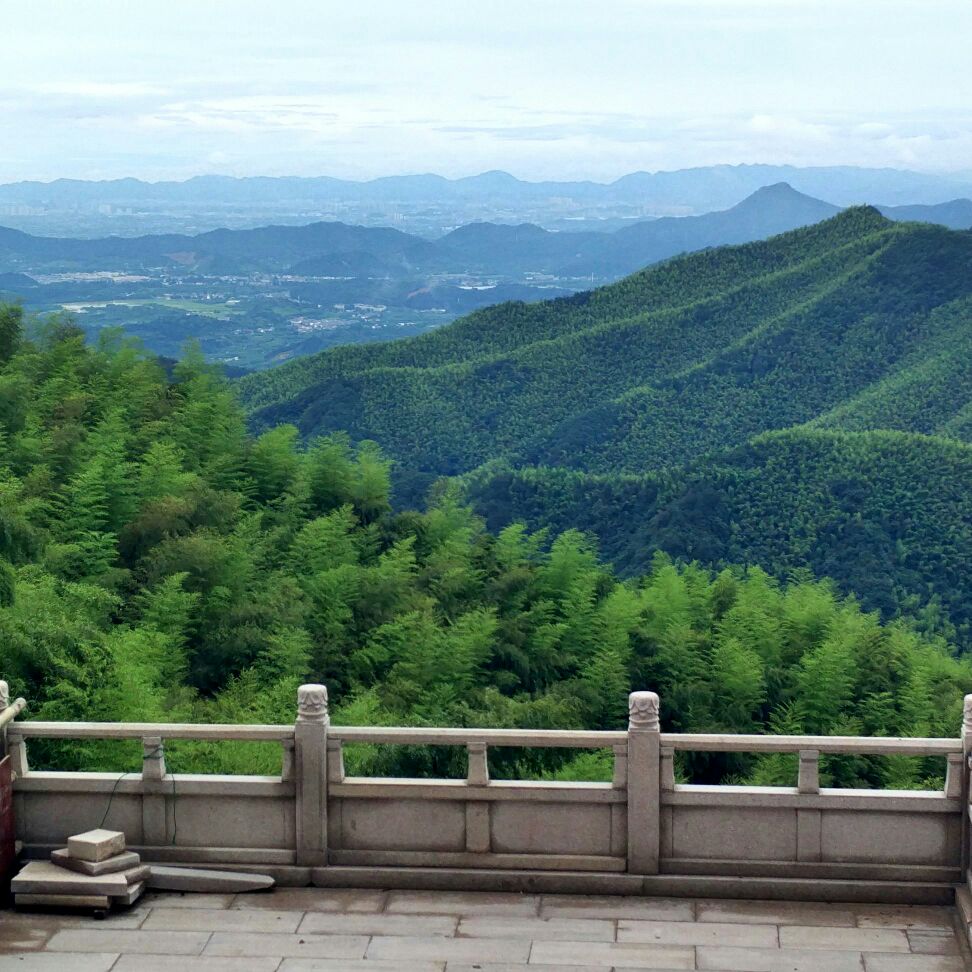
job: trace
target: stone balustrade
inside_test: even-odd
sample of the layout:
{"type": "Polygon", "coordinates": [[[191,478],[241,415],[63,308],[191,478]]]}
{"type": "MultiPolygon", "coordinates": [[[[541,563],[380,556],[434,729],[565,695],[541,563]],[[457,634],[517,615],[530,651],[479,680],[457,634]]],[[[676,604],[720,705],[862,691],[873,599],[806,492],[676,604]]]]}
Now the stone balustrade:
{"type": "Polygon", "coordinates": [[[44,856],[73,833],[103,825],[126,831],[129,844],[147,860],[269,870],[284,884],[684,895],[688,896],[950,903],[968,868],[968,757],[972,742],[972,696],[967,699],[965,725],[957,738],[926,739],[662,733],[657,694],[632,693],[626,732],[451,728],[332,727],[324,685],[301,686],[294,725],[222,725],[65,723],[7,720],[5,745],[14,769],[14,803],[19,837],[28,856],[44,856]],[[936,791],[832,789],[820,786],[819,757],[833,754],[942,757],[946,785],[936,791]],[[490,779],[488,753],[494,747],[561,747],[613,751],[614,771],[610,783],[490,779]],[[344,745],[359,744],[456,746],[467,750],[467,772],[463,779],[413,779],[347,776],[344,766],[344,745]],[[165,763],[166,740],[247,740],[282,746],[282,773],[273,777],[169,773],[165,763]],[[776,787],[677,784],[675,766],[677,752],[784,753],[796,755],[794,786],[776,787]],[[35,739],[141,739],[144,756],[140,774],[54,772],[29,768],[28,744],[35,739]]]}

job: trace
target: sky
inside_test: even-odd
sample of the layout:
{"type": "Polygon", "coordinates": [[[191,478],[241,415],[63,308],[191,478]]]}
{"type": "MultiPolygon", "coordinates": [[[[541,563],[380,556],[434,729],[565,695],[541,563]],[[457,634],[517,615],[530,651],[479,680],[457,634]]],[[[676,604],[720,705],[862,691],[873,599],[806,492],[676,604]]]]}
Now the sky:
{"type": "Polygon", "coordinates": [[[63,177],[177,179],[208,173],[236,175],[327,175],[357,179],[412,172],[435,172],[452,177],[501,168],[527,179],[613,179],[631,171],[743,162],[876,165],[934,171],[972,171],[972,2],[968,0],[457,0],[191,0],[0,0],[3,39],[0,76],[0,182],[63,177]]]}

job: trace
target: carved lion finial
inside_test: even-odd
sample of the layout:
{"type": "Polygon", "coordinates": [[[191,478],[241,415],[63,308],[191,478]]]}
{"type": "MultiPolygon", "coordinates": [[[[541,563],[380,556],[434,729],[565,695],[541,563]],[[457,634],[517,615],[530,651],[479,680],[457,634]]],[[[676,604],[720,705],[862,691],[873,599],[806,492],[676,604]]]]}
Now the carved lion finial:
{"type": "Polygon", "coordinates": [[[963,721],[963,735],[972,735],[972,694],[964,696],[963,721]]]}
{"type": "Polygon", "coordinates": [[[7,682],[3,680],[0,680],[0,712],[9,706],[9,687],[7,682]]]}
{"type": "Polygon", "coordinates": [[[655,692],[640,691],[629,694],[629,729],[652,731],[660,731],[660,726],[659,716],[660,706],[659,696],[655,692]]]}
{"type": "Polygon", "coordinates": [[[327,724],[329,720],[328,701],[328,694],[326,686],[322,684],[305,684],[298,687],[298,721],[305,722],[315,722],[327,724]]]}

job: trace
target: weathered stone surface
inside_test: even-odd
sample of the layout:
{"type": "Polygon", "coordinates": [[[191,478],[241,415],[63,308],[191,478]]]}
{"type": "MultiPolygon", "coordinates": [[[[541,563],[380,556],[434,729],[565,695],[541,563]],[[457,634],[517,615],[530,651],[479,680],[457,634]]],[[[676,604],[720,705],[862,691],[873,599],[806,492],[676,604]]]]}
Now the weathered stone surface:
{"type": "Polygon", "coordinates": [[[437,892],[433,891],[397,892],[389,892],[386,907],[387,912],[467,915],[471,916],[508,915],[537,916],[540,898],[534,895],[469,892],[437,892]]]}
{"type": "Polygon", "coordinates": [[[92,928],[72,928],[57,932],[51,939],[47,947],[50,951],[65,952],[108,952],[133,954],[198,955],[209,940],[209,932],[195,932],[123,930],[92,928]]]}
{"type": "Polygon", "coordinates": [[[722,972],[861,972],[862,962],[861,953],[857,951],[778,949],[742,949],[738,948],[701,946],[696,949],[698,970],[718,970],[722,972]]]}
{"type": "Polygon", "coordinates": [[[92,862],[100,862],[124,852],[126,847],[125,834],[119,831],[113,831],[102,829],[96,829],[67,838],[67,848],[70,856],[77,859],[92,862]]]}
{"type": "MultiPolygon", "coordinates": [[[[444,972],[446,965],[442,962],[408,961],[392,961],[388,962],[366,960],[310,959],[286,958],[280,966],[278,972],[444,972]]],[[[523,972],[524,967],[517,967],[523,972]]],[[[450,964],[450,969],[454,967],[450,964]]]]}
{"type": "Polygon", "coordinates": [[[275,887],[271,893],[261,894],[243,894],[232,900],[233,909],[245,909],[296,910],[306,912],[343,913],[371,913],[383,911],[387,895],[385,891],[306,888],[285,888],[275,887]]]}
{"type": "Polygon", "coordinates": [[[131,869],[140,865],[140,857],[138,853],[127,851],[101,861],[95,862],[85,860],[71,856],[67,848],[51,851],[51,861],[59,866],[72,871],[92,876],[114,873],[131,869]]]}
{"type": "Polygon", "coordinates": [[[915,929],[906,932],[912,953],[931,955],[955,955],[959,954],[958,944],[954,934],[943,929],[915,929]]]}
{"type": "Polygon", "coordinates": [[[855,913],[852,907],[821,902],[755,901],[741,900],[703,900],[696,903],[697,919],[701,922],[744,923],[835,927],[844,926],[855,927],[855,913]]]}
{"type": "Polygon", "coordinates": [[[305,916],[297,929],[299,933],[320,934],[333,934],[337,933],[390,936],[433,936],[454,937],[459,920],[456,916],[422,916],[399,914],[340,914],[310,913],[305,916]]]}
{"type": "Polygon", "coordinates": [[[131,870],[96,876],[85,875],[66,870],[48,861],[30,861],[11,882],[11,890],[15,893],[40,894],[79,894],[121,896],[128,894],[129,886],[142,880],[148,876],[148,869],[143,865],[131,870]]]}
{"type": "MultiPolygon", "coordinates": [[[[16,972],[65,972],[65,957],[61,954],[46,952],[4,953],[0,952],[0,970],[16,970],[16,972]]],[[[119,956],[115,953],[92,953],[72,957],[70,968],[70,972],[106,972],[113,967],[119,956]]]]}
{"type": "Polygon", "coordinates": [[[947,929],[951,931],[953,927],[953,909],[945,907],[923,906],[854,906],[858,927],[921,929],[947,929]]]}
{"type": "Polygon", "coordinates": [[[614,919],[627,918],[649,920],[692,921],[694,917],[694,902],[685,899],[640,897],[613,895],[594,896],[574,895],[544,895],[541,900],[540,915],[545,918],[597,918],[614,919]]]}
{"type": "Polygon", "coordinates": [[[776,947],[778,943],[777,927],[773,925],[758,924],[649,921],[638,921],[623,919],[618,924],[617,939],[620,942],[648,943],[678,945],[723,945],[737,947],[776,947]]]}
{"type": "Polygon", "coordinates": [[[866,972],[966,972],[967,967],[960,956],[951,956],[864,954],[866,972]]]}
{"type": "Polygon", "coordinates": [[[162,890],[229,893],[263,890],[273,887],[274,879],[268,875],[256,873],[248,873],[202,869],[185,867],[171,867],[153,864],[147,881],[148,887],[155,890],[162,890]]]}
{"type": "Polygon", "coordinates": [[[695,968],[695,950],[690,947],[571,941],[535,942],[531,952],[531,962],[548,964],[563,967],[573,964],[584,964],[619,969],[629,968],[674,970],[695,968]]]}
{"type": "Polygon", "coordinates": [[[186,908],[162,908],[153,910],[141,927],[148,930],[237,931],[291,933],[295,932],[303,916],[299,911],[234,911],[226,909],[186,908]]]}
{"type": "Polygon", "coordinates": [[[118,905],[127,906],[131,905],[140,898],[145,889],[145,883],[142,881],[129,886],[127,892],[121,895],[112,896],[112,901],[118,905]]]}
{"type": "Polygon", "coordinates": [[[601,919],[582,919],[507,917],[466,917],[461,919],[457,933],[459,937],[484,938],[528,939],[535,941],[572,939],[577,940],[610,942],[615,940],[615,929],[613,921],[601,919]]]}
{"type": "Polygon", "coordinates": [[[906,934],[898,929],[874,928],[829,928],[823,931],[820,927],[788,926],[780,928],[779,944],[783,948],[807,948],[891,952],[895,951],[908,952],[910,948],[906,934]]]}
{"type": "Polygon", "coordinates": [[[531,946],[530,941],[520,941],[487,939],[457,939],[429,936],[425,937],[374,937],[367,949],[367,959],[396,960],[400,959],[454,962],[526,962],[530,954],[531,946]]]}
{"type": "Polygon", "coordinates": [[[262,956],[249,958],[233,957],[197,956],[122,955],[110,972],[274,972],[280,961],[277,957],[262,956]]]}
{"type": "Polygon", "coordinates": [[[347,935],[321,936],[308,935],[217,932],[213,934],[205,950],[204,955],[241,956],[262,956],[324,958],[363,958],[368,942],[368,937],[347,935]]]}
{"type": "MultiPolygon", "coordinates": [[[[227,909],[234,901],[235,895],[227,893],[220,894],[216,893],[172,892],[153,891],[149,890],[144,903],[153,909],[166,908],[177,908],[227,909]]],[[[262,898],[266,896],[260,895],[256,897],[262,898]]],[[[287,910],[283,908],[278,910],[287,910]]]]}

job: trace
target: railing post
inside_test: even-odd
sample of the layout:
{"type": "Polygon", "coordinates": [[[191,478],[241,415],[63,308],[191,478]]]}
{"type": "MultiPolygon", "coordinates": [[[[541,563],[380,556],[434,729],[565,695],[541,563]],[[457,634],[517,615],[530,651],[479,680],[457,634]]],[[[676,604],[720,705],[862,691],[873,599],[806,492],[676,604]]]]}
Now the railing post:
{"type": "Polygon", "coordinates": [[[963,754],[962,763],[962,784],[963,802],[961,831],[962,837],[962,873],[966,879],[966,884],[972,889],[972,881],[969,877],[970,857],[970,814],[972,810],[972,792],[970,788],[972,784],[972,774],[970,770],[972,762],[972,694],[964,696],[963,721],[961,736],[963,754]]]}
{"type": "Polygon", "coordinates": [[[819,750],[800,750],[799,755],[799,764],[797,789],[800,794],[819,794],[820,790],[819,775],[819,750]]]}
{"type": "Polygon", "coordinates": [[[627,787],[627,835],[628,839],[627,870],[635,874],[656,874],[659,868],[660,826],[660,741],[659,696],[652,692],[634,692],[629,695],[629,715],[627,761],[628,780],[627,787]]]}
{"type": "Polygon", "coordinates": [[[296,860],[297,865],[324,866],[327,862],[327,733],[329,722],[327,688],[320,684],[306,684],[298,688],[298,716],[295,724],[296,860]]]}

